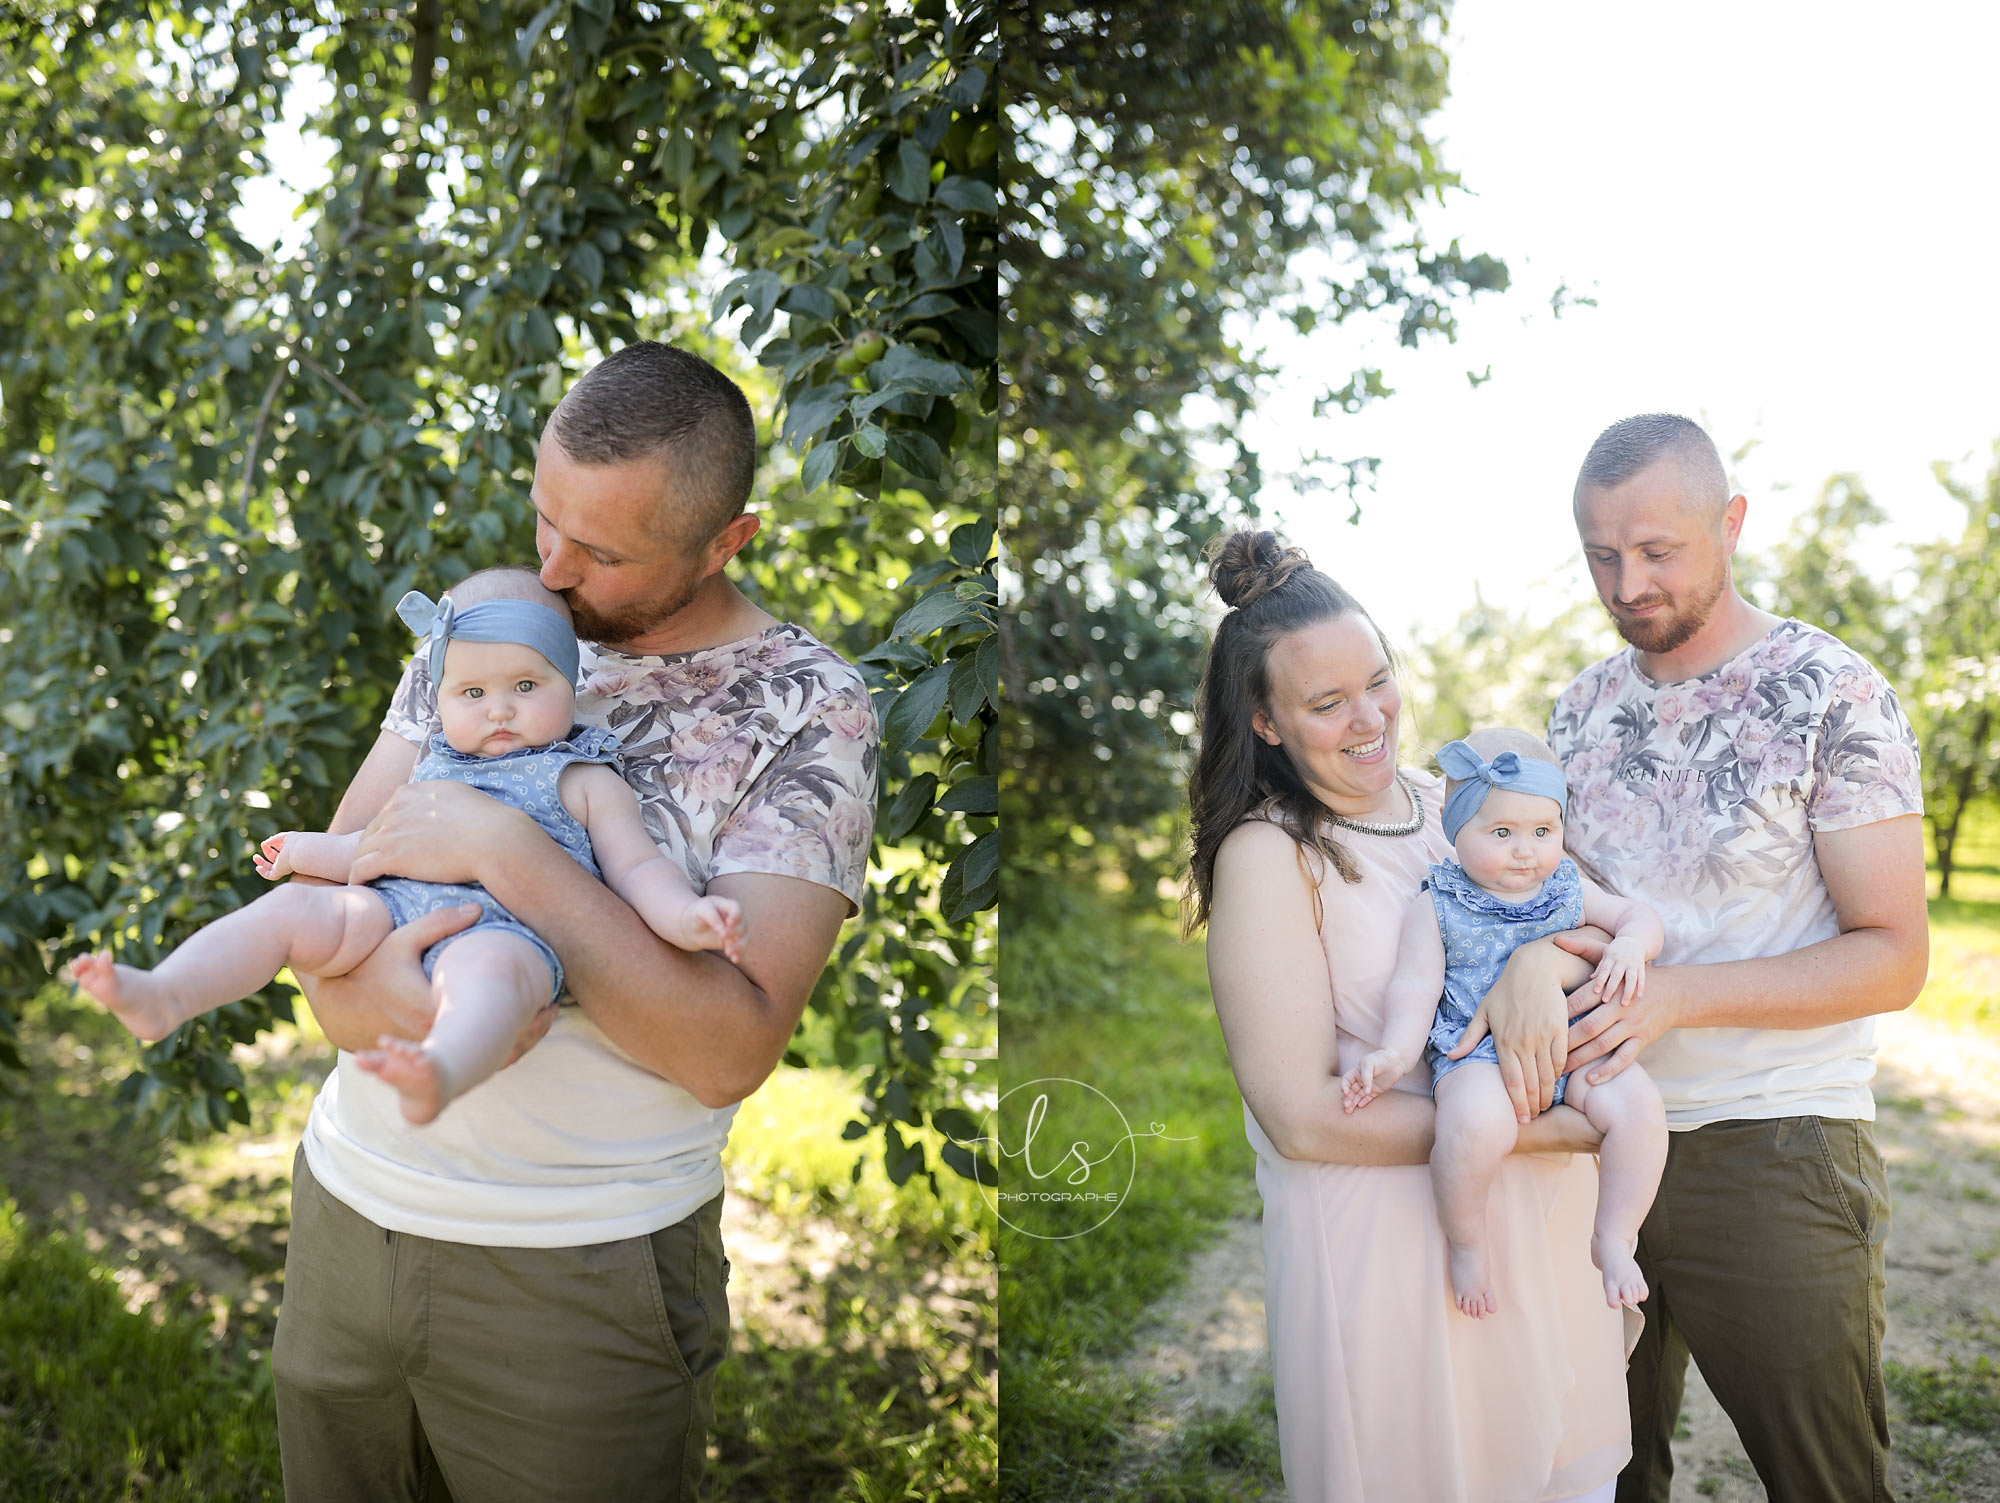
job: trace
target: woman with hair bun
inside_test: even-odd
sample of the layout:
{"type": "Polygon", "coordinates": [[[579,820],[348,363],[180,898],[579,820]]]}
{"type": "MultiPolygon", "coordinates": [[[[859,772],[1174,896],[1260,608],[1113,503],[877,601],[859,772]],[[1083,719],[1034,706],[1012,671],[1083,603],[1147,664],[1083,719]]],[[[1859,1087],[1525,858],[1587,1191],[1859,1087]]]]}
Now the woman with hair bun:
{"type": "MultiPolygon", "coordinates": [[[[1200,746],[1190,781],[1193,845],[1188,930],[1207,927],[1211,988],[1244,1104],[1262,1201],[1267,1307],[1285,1485],[1292,1503],[1524,1503],[1609,1498],[1630,1450],[1620,1316],[1606,1304],[1587,1250],[1596,1196],[1595,1135],[1573,1108],[1546,1110],[1525,1126],[1491,1196],[1489,1238],[1500,1311],[1475,1321],[1455,1309],[1427,1167],[1434,1121],[1427,1070],[1416,1070],[1360,1112],[1342,1111],[1340,1067],[1379,1045],[1403,917],[1432,863],[1452,856],[1439,821],[1443,790],[1436,778],[1397,767],[1400,696],[1388,643],[1355,599],[1271,532],[1242,530],[1221,539],[1211,554],[1211,580],[1229,611],[1214,636],[1199,697],[1200,746]]],[[[1582,984],[1590,967],[1543,942],[1521,948],[1496,992],[1582,984]]],[[[1559,1041],[1511,1044],[1530,1091],[1561,1062],[1559,1041]]]]}

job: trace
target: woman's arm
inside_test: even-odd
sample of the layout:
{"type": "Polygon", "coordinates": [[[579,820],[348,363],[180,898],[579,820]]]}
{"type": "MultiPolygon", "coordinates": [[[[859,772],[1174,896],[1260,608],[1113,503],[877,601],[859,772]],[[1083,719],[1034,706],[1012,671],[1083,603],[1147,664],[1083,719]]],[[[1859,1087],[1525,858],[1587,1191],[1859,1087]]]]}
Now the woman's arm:
{"type": "Polygon", "coordinates": [[[1432,1142],[1433,1108],[1428,1099],[1395,1090],[1353,1115],[1342,1110],[1333,996],[1313,909],[1312,887],[1294,840],[1273,825],[1253,820],[1230,834],[1218,851],[1207,946],[1212,991],[1236,1078],[1248,1108],[1278,1151],[1287,1158],[1351,1164],[1420,1164],[1427,1161],[1432,1142]]]}

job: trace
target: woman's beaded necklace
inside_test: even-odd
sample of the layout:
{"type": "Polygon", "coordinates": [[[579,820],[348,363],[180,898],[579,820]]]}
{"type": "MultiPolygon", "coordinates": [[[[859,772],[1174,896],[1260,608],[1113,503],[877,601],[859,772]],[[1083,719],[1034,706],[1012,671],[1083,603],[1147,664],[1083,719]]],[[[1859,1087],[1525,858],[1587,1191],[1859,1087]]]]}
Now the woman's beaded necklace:
{"type": "Polygon", "coordinates": [[[1405,836],[1417,833],[1425,824],[1425,808],[1420,793],[1402,772],[1398,771],[1395,779],[1409,798],[1412,811],[1409,820],[1399,823],[1377,823],[1354,820],[1329,810],[1327,814],[1333,823],[1351,831],[1378,836],[1405,836]]]}

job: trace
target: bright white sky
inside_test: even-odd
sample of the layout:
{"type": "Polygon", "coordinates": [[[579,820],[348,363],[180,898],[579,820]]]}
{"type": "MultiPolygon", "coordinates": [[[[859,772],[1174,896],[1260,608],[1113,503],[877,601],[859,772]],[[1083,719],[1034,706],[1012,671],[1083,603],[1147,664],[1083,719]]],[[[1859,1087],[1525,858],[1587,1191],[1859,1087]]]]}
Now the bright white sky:
{"type": "Polygon", "coordinates": [[[1801,7],[1764,0],[1653,6],[1460,0],[1448,39],[1453,94],[1434,131],[1470,192],[1454,195],[1432,228],[1509,261],[1516,289],[1464,307],[1460,341],[1399,350],[1391,332],[1364,348],[1353,330],[1262,330],[1281,367],[1249,430],[1267,465],[1266,515],[1360,597],[1393,635],[1451,624],[1479,586],[1489,601],[1517,608],[1562,604],[1585,590],[1567,503],[1576,468],[1597,431],[1636,411],[1674,410],[1703,421],[1727,453],[1751,437],[1763,442],[1735,471],[1750,502],[1744,549],[1770,546],[1833,471],[1857,470],[1894,519],[1883,540],[1884,573],[1899,557],[1894,545],[1955,533],[1964,515],[1930,476],[1936,459],[1983,477],[2000,431],[2000,279],[1992,275],[2000,209],[2000,97],[1990,73],[2000,49],[2000,5],[1936,2],[1903,14],[1845,3],[1801,7]],[[1381,456],[1378,487],[1351,528],[1344,499],[1295,495],[1277,476],[1311,453],[1381,456]],[[1351,416],[1312,417],[1312,398],[1362,364],[1380,365],[1396,394],[1351,416]],[[1562,281],[1599,303],[1551,317],[1547,296],[1562,281]],[[1465,373],[1491,364],[1492,380],[1474,390],[1465,373]]]}

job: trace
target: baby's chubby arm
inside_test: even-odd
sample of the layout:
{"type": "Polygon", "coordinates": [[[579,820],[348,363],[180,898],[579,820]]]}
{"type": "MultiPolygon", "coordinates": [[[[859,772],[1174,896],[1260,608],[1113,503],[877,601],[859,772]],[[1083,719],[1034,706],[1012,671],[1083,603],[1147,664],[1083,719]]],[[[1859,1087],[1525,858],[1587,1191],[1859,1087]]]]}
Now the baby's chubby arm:
{"type": "Polygon", "coordinates": [[[272,882],[291,875],[312,877],[346,885],[360,836],[359,831],[344,835],[306,831],[288,831],[266,837],[252,861],[261,876],[272,882]]]}
{"type": "Polygon", "coordinates": [[[1385,1028],[1382,1043],[1343,1076],[1343,1107],[1350,1112],[1359,1109],[1394,1084],[1414,1066],[1428,1038],[1445,980],[1445,955],[1434,904],[1421,892],[1406,912],[1400,936],[1397,966],[1385,997],[1385,1028]]]}
{"type": "Polygon", "coordinates": [[[659,850],[646,830],[637,796],[615,769],[607,765],[577,763],[565,768],[557,790],[566,808],[584,825],[606,882],[660,937],[685,950],[720,949],[731,962],[739,962],[745,933],[740,906],[732,898],[696,895],[685,872],[659,850]]]}
{"type": "Polygon", "coordinates": [[[1656,911],[1642,902],[1609,894],[1587,877],[1582,884],[1583,922],[1606,930],[1612,935],[1591,982],[1592,995],[1605,999],[1620,998],[1628,1007],[1643,995],[1646,964],[1657,957],[1664,943],[1664,924],[1656,911]]]}

